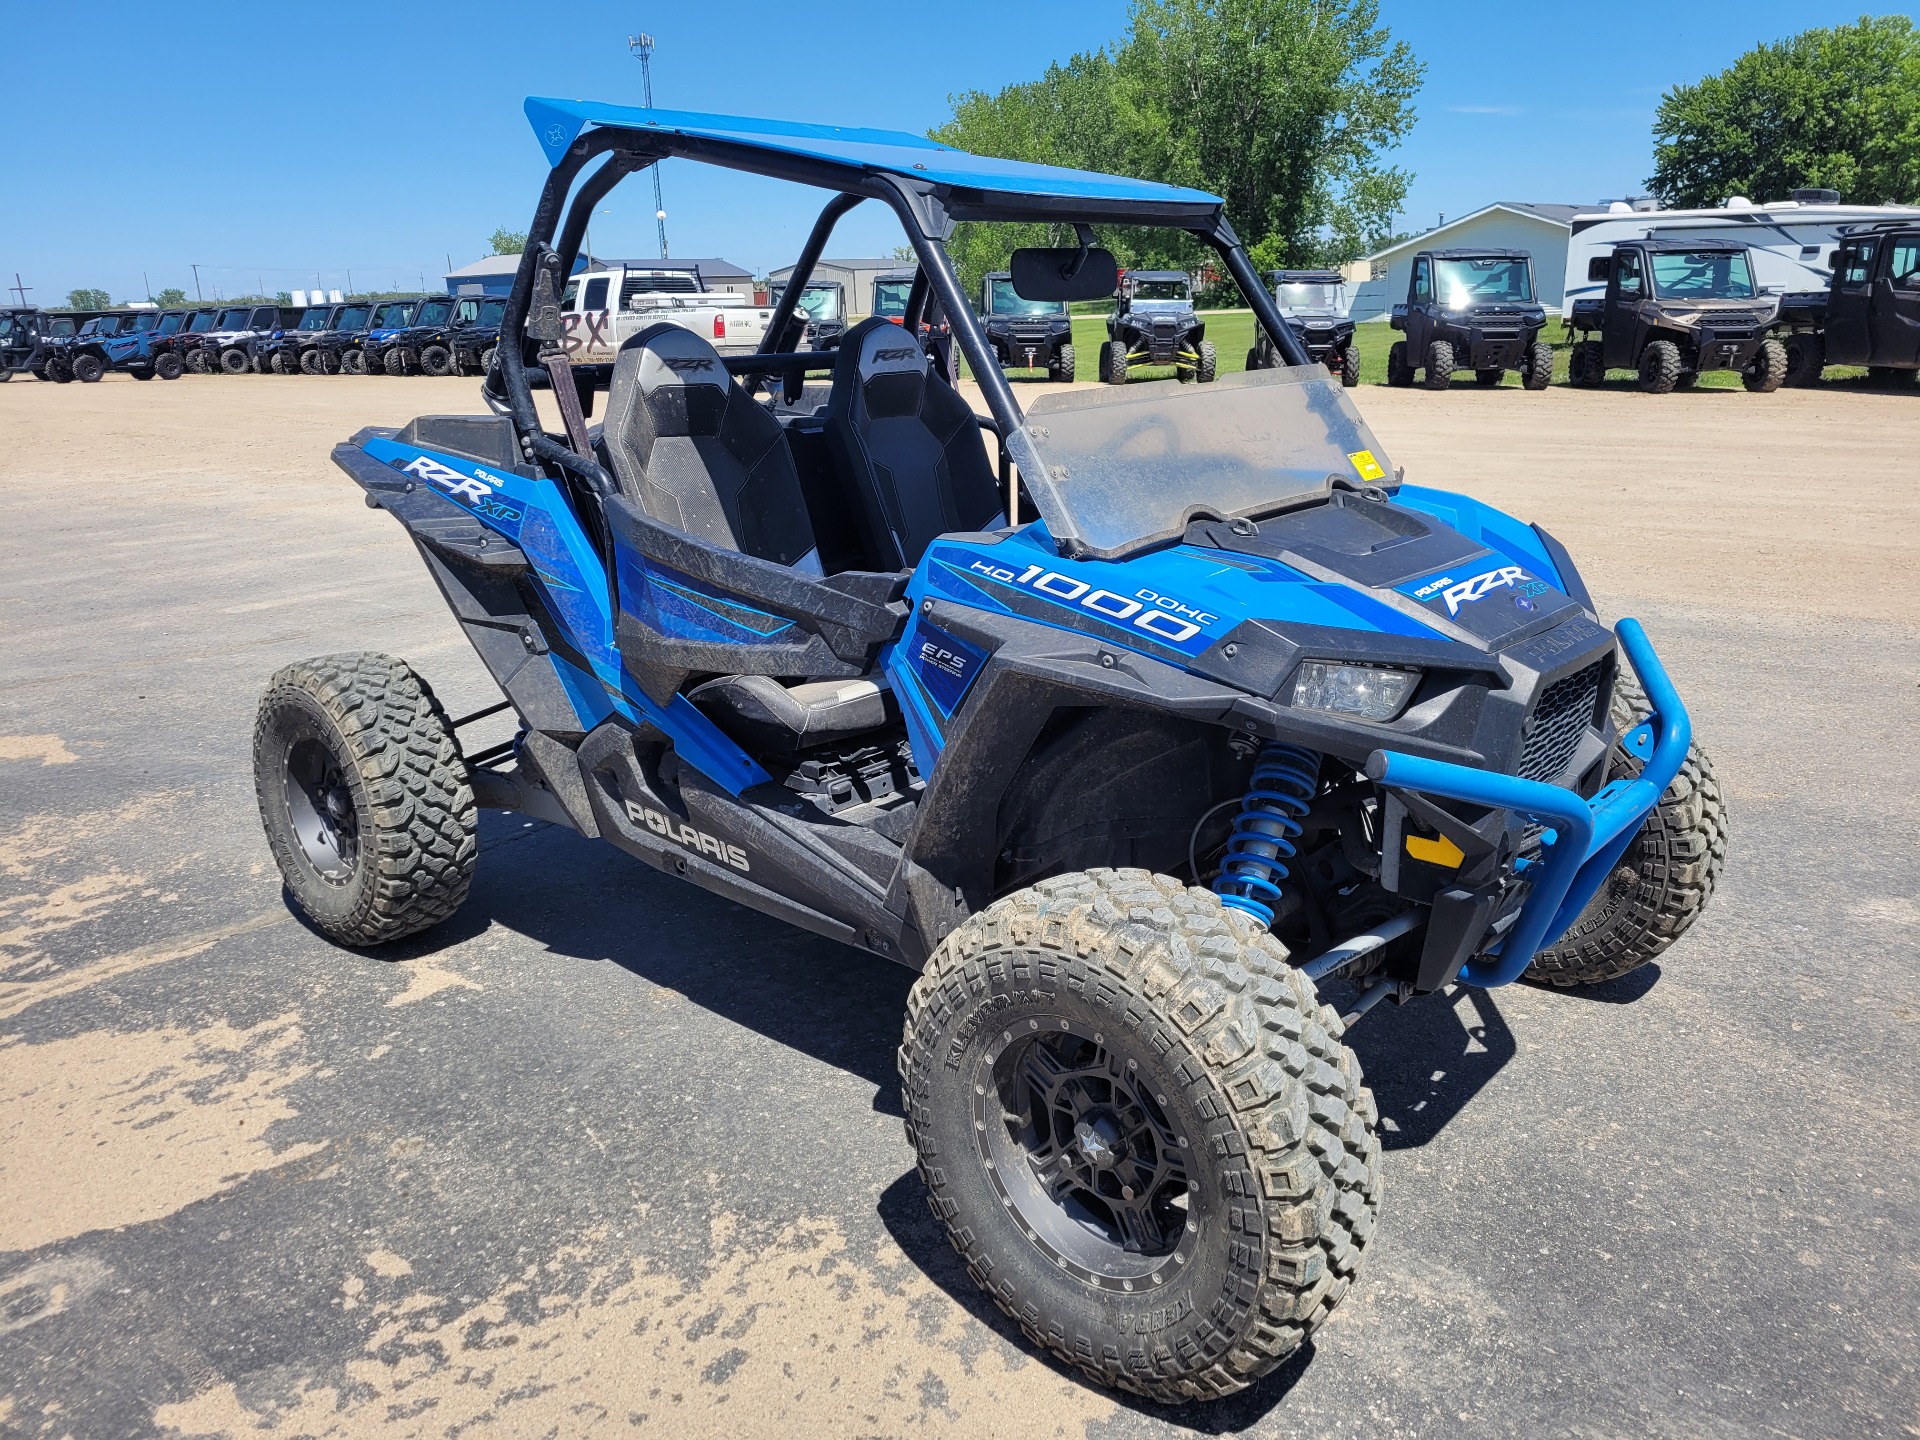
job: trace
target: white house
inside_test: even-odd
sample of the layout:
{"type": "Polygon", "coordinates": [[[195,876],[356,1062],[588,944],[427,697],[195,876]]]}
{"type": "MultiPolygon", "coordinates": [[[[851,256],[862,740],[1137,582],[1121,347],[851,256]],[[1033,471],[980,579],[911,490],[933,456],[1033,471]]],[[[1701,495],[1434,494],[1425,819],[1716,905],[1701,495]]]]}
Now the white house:
{"type": "Polygon", "coordinates": [[[1551,203],[1498,201],[1368,256],[1349,269],[1349,278],[1358,281],[1350,314],[1357,320],[1385,320],[1392,306],[1406,300],[1413,255],[1422,250],[1478,247],[1527,250],[1532,254],[1537,299],[1551,310],[1562,303],[1565,269],[1573,217],[1589,207],[1551,203]]]}

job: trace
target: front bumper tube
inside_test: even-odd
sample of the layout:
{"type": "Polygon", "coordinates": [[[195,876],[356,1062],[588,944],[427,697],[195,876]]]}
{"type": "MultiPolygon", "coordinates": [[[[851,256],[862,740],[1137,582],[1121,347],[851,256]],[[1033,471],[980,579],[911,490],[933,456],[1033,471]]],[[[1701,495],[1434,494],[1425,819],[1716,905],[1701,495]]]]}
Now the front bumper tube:
{"type": "Polygon", "coordinates": [[[1366,774],[1382,786],[1506,810],[1554,828],[1556,834],[1534,872],[1533,884],[1514,926],[1489,951],[1461,967],[1461,981],[1486,988],[1516,981],[1540,947],[1560,937],[1596,894],[1685,761],[1691,742],[1691,720],[1638,621],[1627,617],[1616,626],[1616,637],[1653,707],[1651,752],[1637,778],[1611,781],[1590,800],[1559,786],[1391,751],[1374,751],[1367,763],[1366,774]]]}

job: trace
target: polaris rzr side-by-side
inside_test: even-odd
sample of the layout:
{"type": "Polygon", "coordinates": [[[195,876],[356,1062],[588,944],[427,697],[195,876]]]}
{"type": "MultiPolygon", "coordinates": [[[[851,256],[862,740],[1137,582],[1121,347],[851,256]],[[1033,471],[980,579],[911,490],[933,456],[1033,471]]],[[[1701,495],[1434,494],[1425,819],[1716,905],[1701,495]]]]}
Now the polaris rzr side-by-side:
{"type": "Polygon", "coordinates": [[[287,892],[318,929],[346,946],[379,946],[452,916],[475,875],[477,807],[511,809],[607,841],[665,874],[916,971],[899,1052],[902,1105],[931,1208],[975,1278],[1038,1347],[1094,1379],[1164,1401],[1231,1394],[1294,1354],[1347,1292],[1375,1233],[1382,1192],[1378,1117],[1346,1032],[1375,1005],[1465,986],[1595,984],[1649,962],[1692,925],[1711,895],[1726,846],[1720,795],[1679,696],[1638,624],[1601,625],[1571,557],[1549,534],[1467,497],[1410,483],[1279,313],[1213,194],[976,156],[903,133],[534,99],[525,108],[550,164],[483,390],[492,411],[359,430],[333,458],[406,532],[505,698],[450,717],[419,673],[387,654],[333,652],[271,677],[253,732],[257,801],[287,892]],[[705,336],[662,322],[625,337],[611,363],[572,364],[560,300],[592,214],[616,184],[668,156],[822,188],[828,196],[789,281],[793,301],[846,211],[868,202],[897,218],[918,265],[902,327],[872,316],[828,352],[802,350],[784,302],[759,353],[722,356],[705,336]],[[1112,294],[1119,272],[1099,233],[1160,227],[1207,243],[1285,365],[1196,387],[1053,388],[1022,410],[942,243],[958,220],[1049,228],[1077,244],[1014,251],[1008,277],[1021,298],[1066,304],[1112,294]],[[984,414],[933,365],[912,330],[936,296],[977,379],[984,414]],[[462,731],[504,709],[518,720],[512,740],[463,750],[462,731]]]}
{"type": "Polygon", "coordinates": [[[164,349],[156,353],[155,342],[173,333],[185,318],[185,312],[145,309],[108,314],[87,322],[75,336],[67,352],[67,363],[77,381],[96,382],[112,371],[122,371],[139,380],[177,379],[184,370],[177,357],[164,349]]]}
{"type": "Polygon", "coordinates": [[[1205,339],[1205,326],[1194,309],[1189,276],[1180,272],[1133,271],[1119,281],[1116,308],[1107,320],[1108,340],[1101,345],[1099,364],[1100,378],[1113,385],[1126,385],[1132,367],[1143,365],[1173,365],[1180,382],[1212,382],[1217,376],[1217,356],[1213,343],[1205,339]]]}
{"type": "Polygon", "coordinates": [[[1071,382],[1075,381],[1077,362],[1070,314],[1065,301],[1030,300],[1019,295],[1008,272],[994,272],[983,276],[981,316],[986,337],[1000,366],[1012,369],[1044,368],[1050,382],[1071,382]]]}
{"type": "MultiPolygon", "coordinates": [[[[1349,389],[1359,384],[1360,359],[1355,340],[1355,322],[1349,317],[1344,278],[1336,271],[1282,270],[1271,273],[1275,306],[1305,348],[1312,362],[1325,365],[1349,389]]],[[[1250,370],[1272,368],[1281,362],[1263,332],[1256,332],[1255,343],[1248,353],[1245,369],[1250,370]]]]}
{"type": "Polygon", "coordinates": [[[1446,389],[1457,369],[1470,369],[1481,387],[1499,386],[1507,371],[1518,370],[1524,389],[1543,390],[1552,382],[1553,348],[1539,338],[1545,323],[1545,310],[1535,298],[1530,253],[1522,250],[1445,249],[1418,252],[1411,267],[1407,302],[1393,306],[1388,323],[1408,337],[1391,345],[1387,365],[1388,385],[1412,386],[1416,371],[1423,371],[1425,389],[1446,389]]]}
{"type": "Polygon", "coordinates": [[[1570,354],[1569,379],[1574,386],[1600,387],[1610,369],[1635,370],[1641,391],[1658,395],[1691,388],[1701,373],[1714,370],[1736,371],[1749,391],[1768,394],[1780,388],[1787,375],[1787,352],[1781,341],[1770,336],[1781,298],[1761,293],[1756,284],[1748,247],[1734,242],[1673,236],[1626,240],[1589,264],[1589,280],[1606,280],[1605,295],[1573,302],[1568,328],[1581,336],[1570,354]]]}

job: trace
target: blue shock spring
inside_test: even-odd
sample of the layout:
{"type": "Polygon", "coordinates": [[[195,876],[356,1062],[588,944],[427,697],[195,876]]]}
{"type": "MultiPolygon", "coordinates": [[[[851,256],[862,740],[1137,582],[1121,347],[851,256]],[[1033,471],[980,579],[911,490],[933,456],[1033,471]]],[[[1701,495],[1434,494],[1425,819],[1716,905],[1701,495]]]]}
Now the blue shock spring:
{"type": "Polygon", "coordinates": [[[1246,912],[1270,927],[1296,847],[1294,843],[1317,788],[1321,754],[1295,745],[1271,741],[1261,749],[1212,888],[1225,905],[1246,912]]]}

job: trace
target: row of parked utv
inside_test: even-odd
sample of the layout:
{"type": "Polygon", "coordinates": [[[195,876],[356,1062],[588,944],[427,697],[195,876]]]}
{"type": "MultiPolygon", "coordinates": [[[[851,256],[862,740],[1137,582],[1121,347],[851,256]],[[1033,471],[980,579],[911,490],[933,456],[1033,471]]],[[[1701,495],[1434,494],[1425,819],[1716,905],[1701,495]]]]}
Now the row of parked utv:
{"type": "Polygon", "coordinates": [[[86,312],[0,311],[0,382],[21,374],[56,383],[94,383],[116,370],[142,380],[174,380],[185,374],[300,374],[479,375],[491,365],[506,301],[500,298],[442,296],[380,301],[361,300],[301,307],[260,304],[190,309],[133,308],[86,312]]]}

